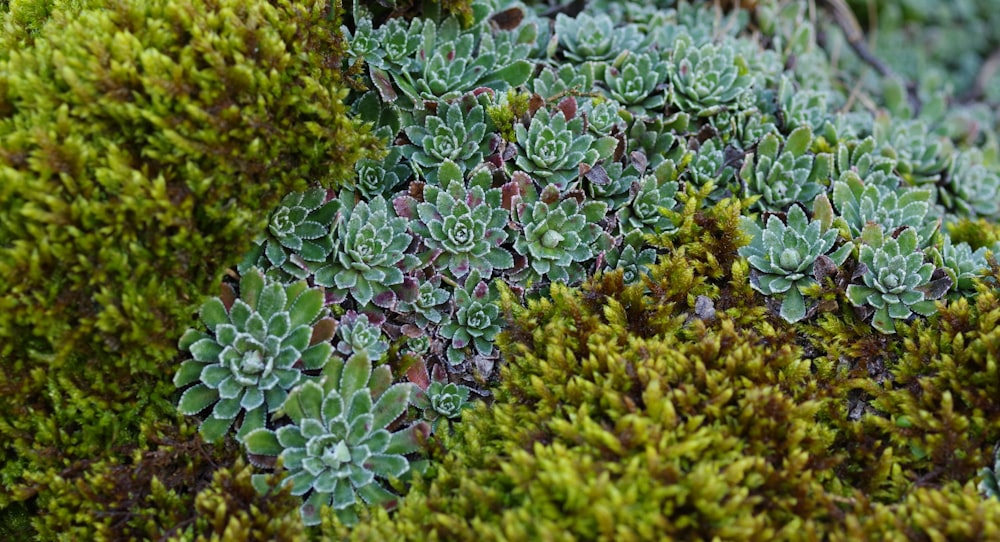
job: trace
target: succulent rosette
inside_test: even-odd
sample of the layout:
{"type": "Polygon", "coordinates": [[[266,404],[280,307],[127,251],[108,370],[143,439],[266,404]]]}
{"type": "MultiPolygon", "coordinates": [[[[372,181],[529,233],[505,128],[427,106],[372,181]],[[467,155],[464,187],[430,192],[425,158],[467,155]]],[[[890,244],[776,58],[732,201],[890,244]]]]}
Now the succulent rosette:
{"type": "MultiPolygon", "coordinates": [[[[386,488],[383,481],[400,477],[411,469],[406,454],[418,450],[420,436],[427,433],[426,425],[416,424],[401,430],[392,429],[394,421],[405,412],[409,403],[411,386],[407,384],[390,385],[393,377],[386,365],[374,369],[366,354],[352,356],[347,361],[331,360],[320,382],[308,381],[293,390],[282,410],[291,422],[276,429],[259,428],[247,434],[244,443],[249,453],[281,458],[283,468],[290,474],[285,480],[293,495],[308,496],[300,509],[305,525],[320,524],[320,507],[329,505],[345,523],[357,520],[352,506],[359,502],[391,506],[399,497],[386,488]]],[[[257,474],[255,483],[262,479],[257,474]]]]}
{"type": "Polygon", "coordinates": [[[290,389],[305,377],[305,371],[322,369],[334,350],[329,342],[335,330],[335,322],[327,317],[322,290],[308,287],[304,281],[285,285],[267,278],[255,267],[243,275],[239,284],[239,299],[228,293],[224,296],[210,299],[201,308],[199,315],[208,332],[190,328],[179,341],[179,349],[189,351],[193,358],[182,363],[174,378],[177,388],[189,386],[181,396],[178,408],[185,415],[196,415],[213,406],[210,414],[199,427],[207,441],[217,441],[240,419],[238,440],[249,431],[264,426],[266,415],[282,407],[290,389]]]}

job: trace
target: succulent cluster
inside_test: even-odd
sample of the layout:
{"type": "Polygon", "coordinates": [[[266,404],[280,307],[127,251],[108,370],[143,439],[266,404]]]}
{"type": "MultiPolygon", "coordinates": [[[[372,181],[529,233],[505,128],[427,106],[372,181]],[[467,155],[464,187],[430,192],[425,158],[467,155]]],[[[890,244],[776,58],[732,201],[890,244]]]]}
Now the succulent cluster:
{"type": "MultiPolygon", "coordinates": [[[[790,324],[831,317],[837,310],[886,334],[897,333],[897,324],[935,313],[938,299],[971,295],[987,267],[985,247],[951,241],[943,224],[996,215],[995,205],[982,202],[999,189],[994,159],[972,153],[961,154],[920,120],[891,123],[847,103],[833,80],[809,80],[788,68],[799,57],[826,63],[800,8],[761,12],[758,29],[771,37],[759,43],[744,38],[750,22],[735,9],[720,18],[686,2],[675,10],[632,4],[607,8],[627,18],[617,23],[607,13],[549,16],[535,8],[482,1],[465,20],[430,9],[424,18],[375,17],[357,2],[350,26],[347,66],[359,77],[350,105],[390,147],[384,158],[359,161],[355,185],[335,193],[290,194],[240,273],[258,264],[276,284],[304,278],[320,290],[338,325],[322,339],[333,347],[326,365],[295,366],[300,379],[282,388],[298,406],[268,409],[270,417],[240,433],[250,453],[282,457],[295,494],[308,498],[302,514],[312,523],[324,504],[350,520],[354,502],[387,504],[396,498],[382,482],[405,474],[421,420],[432,433],[467,407],[471,392],[485,397],[496,378],[503,319],[498,300],[529,301],[604,272],[608,280],[647,288],[659,256],[684,243],[717,248],[712,277],[742,268],[743,299],[765,299],[773,315],[790,324]],[[406,427],[406,447],[387,435],[406,427]],[[436,378],[413,377],[413,366],[436,378]],[[715,206],[731,214],[713,216],[715,206]]],[[[212,396],[203,383],[192,396],[181,403],[187,413],[207,408],[212,396]]],[[[696,300],[695,315],[708,321],[723,312],[705,297],[696,300]]],[[[205,350],[191,362],[208,363],[217,353],[205,350]]]]}

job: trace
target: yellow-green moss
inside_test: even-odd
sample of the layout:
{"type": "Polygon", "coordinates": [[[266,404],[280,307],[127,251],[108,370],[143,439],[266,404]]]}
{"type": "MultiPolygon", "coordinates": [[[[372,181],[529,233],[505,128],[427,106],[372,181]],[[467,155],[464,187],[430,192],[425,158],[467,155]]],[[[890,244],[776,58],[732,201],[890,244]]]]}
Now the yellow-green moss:
{"type": "Polygon", "coordinates": [[[499,342],[506,360],[493,406],[477,405],[434,450],[435,466],[416,482],[394,514],[375,509],[349,531],[328,516],[323,534],[362,540],[760,540],[966,538],[995,536],[1000,501],[983,499],[975,493],[976,469],[985,465],[1000,434],[1000,380],[995,373],[1000,337],[994,330],[1000,311],[996,290],[984,283],[974,304],[955,300],[932,319],[900,328],[898,336],[880,335],[858,321],[849,307],[825,306],[817,320],[791,326],[761,305],[762,299],[746,287],[746,264],[732,254],[744,241],[735,222],[741,203],[728,200],[706,210],[695,204],[680,214],[681,231],[662,244],[669,249],[642,284],[626,287],[619,272],[596,278],[577,290],[553,284],[549,297],[519,307],[508,292],[503,303],[511,324],[499,342]]]}
{"type": "Polygon", "coordinates": [[[15,2],[0,31],[0,413],[0,506],[44,492],[58,474],[69,480],[90,462],[119,457],[118,449],[133,449],[143,423],[175,420],[172,375],[177,341],[203,296],[212,293],[224,268],[237,263],[274,206],[286,193],[317,184],[333,189],[352,181],[354,162],[382,147],[366,126],[348,116],[339,68],[344,46],[329,1],[161,0],[103,2],[86,0],[81,8],[62,9],[76,2],[34,2],[52,11],[30,17],[39,24],[29,39],[14,18],[15,2]]]}

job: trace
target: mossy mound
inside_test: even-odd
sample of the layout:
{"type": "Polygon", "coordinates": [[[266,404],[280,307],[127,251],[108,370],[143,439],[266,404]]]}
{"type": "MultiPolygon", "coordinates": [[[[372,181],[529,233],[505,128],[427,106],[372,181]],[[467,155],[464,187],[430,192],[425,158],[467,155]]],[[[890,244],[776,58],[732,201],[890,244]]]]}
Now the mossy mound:
{"type": "Polygon", "coordinates": [[[999,535],[1000,501],[983,499],[975,492],[975,468],[986,463],[1000,434],[1000,414],[991,398],[1000,393],[995,364],[998,339],[993,326],[1000,313],[996,290],[982,285],[974,307],[962,299],[942,308],[939,318],[901,329],[899,338],[866,333],[834,344],[814,340],[836,321],[844,332],[857,324],[851,311],[826,313],[820,324],[790,326],[768,313],[747,285],[745,262],[716,263],[727,255],[706,249],[724,238],[745,242],[726,218],[739,212],[737,203],[724,202],[695,216],[675,239],[690,239],[672,247],[642,284],[624,286],[620,271],[593,279],[577,290],[553,284],[550,298],[519,307],[509,295],[505,304],[512,324],[500,343],[507,360],[494,404],[466,413],[452,435],[443,437],[439,464],[413,487],[392,517],[378,509],[349,532],[330,521],[325,532],[361,540],[592,540],[955,539],[987,539],[999,535]],[[872,341],[878,341],[881,372],[873,370],[872,341]],[[712,279],[697,270],[710,266],[720,271],[712,279]]]}
{"type": "Polygon", "coordinates": [[[337,15],[328,1],[152,0],[141,2],[23,2],[0,15],[0,275],[0,454],[2,458],[0,506],[34,495],[94,461],[131,453],[143,423],[176,419],[170,380],[179,338],[203,296],[215,290],[222,270],[238,261],[283,195],[316,183],[333,190],[351,179],[357,159],[375,154],[381,143],[364,124],[347,116],[340,67],[343,47],[337,15]]]}

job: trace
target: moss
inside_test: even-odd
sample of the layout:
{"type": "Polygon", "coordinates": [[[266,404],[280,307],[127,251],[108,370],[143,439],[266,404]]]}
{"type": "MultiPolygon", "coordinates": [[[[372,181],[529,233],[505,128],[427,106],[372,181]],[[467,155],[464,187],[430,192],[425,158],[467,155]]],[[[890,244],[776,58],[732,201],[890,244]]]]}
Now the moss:
{"type": "Polygon", "coordinates": [[[744,262],[724,259],[743,243],[729,217],[739,215],[740,202],[726,200],[713,207],[686,211],[668,250],[641,285],[625,286],[619,272],[596,277],[577,290],[554,284],[548,297],[521,307],[508,291],[502,304],[511,325],[499,341],[506,360],[493,406],[478,405],[443,439],[437,465],[418,479],[394,515],[375,509],[349,532],[329,516],[322,534],[362,540],[444,540],[837,539],[932,539],[944,532],[951,538],[989,537],[1000,503],[976,496],[974,478],[1000,436],[1000,413],[993,399],[998,395],[996,321],[1000,316],[996,292],[984,283],[974,304],[960,300],[943,307],[936,318],[900,327],[899,336],[883,336],[860,324],[849,307],[828,307],[817,322],[788,326],[747,289],[744,262]],[[699,298],[709,298],[716,310],[698,309],[699,298]]]}
{"type": "Polygon", "coordinates": [[[231,440],[215,445],[204,443],[193,426],[162,425],[144,430],[144,444],[119,458],[89,462],[77,473],[64,472],[44,480],[49,489],[37,499],[42,512],[34,522],[42,539],[113,540],[164,539],[191,540],[302,540],[305,530],[297,513],[301,500],[291,496],[288,489],[277,490],[278,480],[271,479],[272,492],[259,494],[251,483],[251,468],[245,464],[238,446],[231,440]]]}
{"type": "Polygon", "coordinates": [[[73,2],[36,3],[53,8],[28,41],[7,16],[0,38],[0,388],[2,455],[0,506],[44,492],[60,476],[69,480],[93,461],[124,459],[120,451],[135,448],[142,424],[174,419],[172,375],[177,339],[226,267],[238,261],[283,194],[315,184],[334,189],[351,181],[354,161],[377,151],[382,145],[363,124],[348,117],[339,69],[343,47],[338,21],[324,1],[150,0],[142,2],[82,2],[82,9],[62,9],[73,2]]]}

